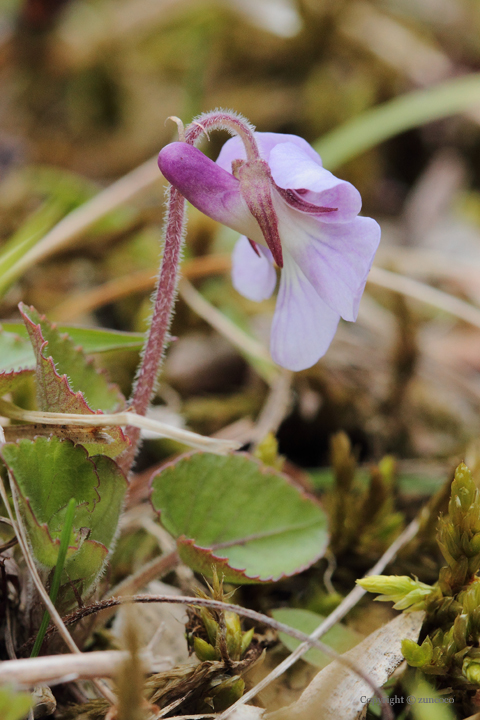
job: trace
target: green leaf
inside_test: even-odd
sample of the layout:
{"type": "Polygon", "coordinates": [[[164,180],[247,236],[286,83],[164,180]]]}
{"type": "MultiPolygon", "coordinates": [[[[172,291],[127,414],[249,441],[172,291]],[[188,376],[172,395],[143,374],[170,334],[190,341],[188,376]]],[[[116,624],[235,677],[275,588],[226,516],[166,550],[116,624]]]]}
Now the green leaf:
{"type": "Polygon", "coordinates": [[[5,329],[7,324],[4,323],[0,328],[0,371],[6,372],[15,371],[22,369],[35,369],[35,356],[25,327],[23,325],[18,332],[16,327],[12,332],[5,329]]]}
{"type": "Polygon", "coordinates": [[[366,111],[325,135],[314,144],[314,148],[321,156],[325,167],[332,170],[382,142],[400,133],[433,121],[466,111],[480,103],[480,73],[474,73],[406,94],[366,111]]]}
{"type": "Polygon", "coordinates": [[[151,502],[160,515],[162,524],[177,540],[180,557],[195,570],[211,577],[213,564],[228,582],[245,583],[269,582],[300,572],[322,556],[328,541],[327,520],[322,508],[280,472],[262,466],[259,462],[245,454],[222,456],[204,453],[196,453],[184,457],[167,466],[153,477],[151,502]]]}
{"type": "Polygon", "coordinates": [[[21,370],[19,371],[15,371],[0,373],[0,397],[15,390],[25,382],[25,380],[33,375],[33,370],[21,370]]]}
{"type": "MultiPolygon", "coordinates": [[[[86,355],[117,350],[140,350],[144,343],[145,337],[143,333],[125,332],[94,328],[86,328],[64,325],[57,325],[57,331],[61,334],[68,334],[75,346],[81,348],[86,355]]],[[[35,367],[35,358],[29,340],[28,332],[22,322],[2,321],[3,332],[0,332],[0,357],[4,354],[2,340],[3,334],[11,334],[20,341],[24,341],[29,351],[29,367],[35,367]]],[[[0,370],[6,361],[1,357],[0,370]]],[[[8,346],[8,337],[5,345],[8,346]]]]}
{"type": "Polygon", "coordinates": [[[4,720],[23,720],[27,715],[32,705],[32,699],[29,693],[15,691],[11,686],[0,687],[0,717],[4,720]]]}
{"type": "MultiPolygon", "coordinates": [[[[37,399],[40,410],[78,414],[94,414],[94,409],[100,408],[109,411],[117,409],[125,400],[116,386],[110,385],[103,374],[97,371],[91,362],[87,360],[82,351],[74,346],[69,337],[61,335],[44,317],[40,317],[34,308],[28,308],[20,303],[20,309],[34,349],[36,360],[36,377],[37,399]]],[[[129,443],[121,427],[108,428],[108,436],[103,443],[96,435],[98,442],[84,444],[90,454],[102,453],[114,457],[124,451],[129,443]]]]}
{"type": "MultiPolygon", "coordinates": [[[[320,625],[324,617],[316,613],[302,609],[282,608],[271,611],[274,619],[309,635],[320,625]]],[[[362,635],[344,625],[337,623],[321,638],[323,642],[340,654],[354,647],[363,639],[362,635]]],[[[326,654],[313,647],[301,658],[311,664],[321,668],[325,667],[332,660],[326,654]]],[[[299,641],[283,633],[279,633],[279,637],[283,644],[292,652],[301,644],[299,641]]]]}
{"type": "Polygon", "coordinates": [[[125,477],[113,460],[104,456],[88,457],[85,449],[67,440],[40,437],[33,440],[23,440],[3,445],[1,455],[19,491],[21,508],[35,559],[40,565],[52,569],[57,562],[61,533],[68,504],[74,496],[77,501],[65,569],[70,580],[82,579],[85,586],[90,586],[98,575],[115,536],[127,486],[125,477]]]}
{"type": "Polygon", "coordinates": [[[67,561],[61,581],[63,585],[60,590],[57,606],[64,609],[65,611],[71,607],[76,607],[78,603],[74,594],[71,588],[71,584],[75,584],[77,592],[82,598],[88,597],[94,588],[101,574],[108,556],[108,550],[104,545],[94,540],[86,539],[75,554],[67,561]]]}
{"type": "MultiPolygon", "coordinates": [[[[124,404],[124,399],[117,387],[108,383],[104,374],[96,370],[92,362],[87,360],[82,350],[75,345],[69,336],[58,331],[55,325],[50,323],[44,316],[40,316],[34,308],[28,307],[21,303],[20,310],[22,315],[34,349],[37,361],[37,368],[43,366],[42,360],[52,357],[55,364],[55,370],[58,375],[67,375],[70,388],[74,392],[80,391],[84,394],[89,405],[94,410],[101,410],[113,412],[124,404]]],[[[44,402],[52,403],[51,399],[44,402]]],[[[48,397],[46,392],[43,397],[48,397]]],[[[51,408],[41,407],[46,410],[51,408]]]]}

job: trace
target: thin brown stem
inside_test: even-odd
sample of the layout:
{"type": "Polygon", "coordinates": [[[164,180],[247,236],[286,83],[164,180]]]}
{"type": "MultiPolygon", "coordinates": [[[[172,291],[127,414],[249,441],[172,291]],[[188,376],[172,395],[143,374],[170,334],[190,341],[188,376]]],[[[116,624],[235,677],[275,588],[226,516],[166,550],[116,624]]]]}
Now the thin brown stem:
{"type": "Polygon", "coordinates": [[[67,626],[77,622],[82,619],[98,612],[128,603],[163,603],[180,604],[207,607],[223,612],[227,611],[234,612],[241,616],[249,619],[260,625],[266,625],[274,629],[278,632],[282,632],[300,641],[318,649],[348,668],[352,672],[361,677],[379,699],[381,703],[383,718],[387,720],[393,720],[393,715],[387,703],[386,697],[382,690],[372,681],[370,677],[351,661],[335,652],[331,647],[291,627],[253,610],[232,604],[206,598],[198,597],[161,595],[135,595],[118,598],[112,597],[78,609],[63,618],[63,623],[67,626]]]}

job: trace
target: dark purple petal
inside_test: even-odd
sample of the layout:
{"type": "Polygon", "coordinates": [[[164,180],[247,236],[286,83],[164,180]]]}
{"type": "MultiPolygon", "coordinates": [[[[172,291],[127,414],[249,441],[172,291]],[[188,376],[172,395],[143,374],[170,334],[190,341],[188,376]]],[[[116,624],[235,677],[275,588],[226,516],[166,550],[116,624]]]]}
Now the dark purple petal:
{"type": "Polygon", "coordinates": [[[232,256],[232,279],[233,285],[238,292],[248,299],[258,302],[269,298],[275,289],[276,281],[276,274],[273,263],[273,258],[269,250],[260,245],[256,245],[259,254],[256,254],[246,237],[242,235],[236,244],[232,256]]]}
{"type": "Polygon", "coordinates": [[[283,189],[300,190],[302,199],[308,203],[323,207],[337,208],[336,212],[330,212],[322,217],[322,222],[349,222],[357,216],[361,208],[361,196],[354,186],[347,182],[339,179],[316,163],[296,145],[289,143],[282,143],[273,148],[270,154],[269,163],[273,178],[276,184],[283,189]]]}
{"type": "Polygon", "coordinates": [[[285,252],[285,263],[281,274],[280,287],[271,332],[271,355],[275,362],[288,369],[298,371],[312,366],[327,350],[335,334],[340,317],[321,298],[291,257],[285,252]]]}
{"type": "Polygon", "coordinates": [[[161,149],[158,160],[159,167],[166,179],[184,195],[191,204],[210,217],[241,233],[246,235],[256,241],[263,242],[263,237],[261,231],[241,195],[239,181],[208,158],[200,150],[182,142],[174,142],[161,149]]]}
{"type": "Polygon", "coordinates": [[[290,207],[304,213],[316,216],[324,215],[326,213],[335,212],[339,208],[323,207],[304,201],[303,195],[306,195],[308,191],[304,190],[286,190],[276,185],[276,190],[290,207]]]}

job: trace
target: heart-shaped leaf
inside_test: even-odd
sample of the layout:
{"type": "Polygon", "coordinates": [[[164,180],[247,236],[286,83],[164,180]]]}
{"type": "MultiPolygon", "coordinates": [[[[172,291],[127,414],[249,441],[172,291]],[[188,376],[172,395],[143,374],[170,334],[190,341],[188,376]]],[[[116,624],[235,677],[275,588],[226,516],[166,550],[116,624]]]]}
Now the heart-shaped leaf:
{"type": "MultiPolygon", "coordinates": [[[[40,410],[78,414],[94,414],[95,409],[111,411],[124,402],[124,398],[116,387],[109,384],[103,374],[99,373],[67,336],[63,336],[44,317],[40,317],[34,308],[28,308],[21,303],[20,308],[36,356],[36,377],[37,399],[40,410]],[[85,394],[92,404],[88,404],[85,394]]],[[[129,443],[120,427],[108,428],[108,435],[102,443],[97,436],[95,443],[83,443],[90,454],[102,453],[111,457],[115,457],[125,450],[129,443]]]]}
{"type": "Polygon", "coordinates": [[[19,492],[21,509],[34,556],[39,565],[51,569],[56,564],[65,512],[70,499],[74,497],[77,504],[74,517],[72,535],[65,565],[65,581],[81,581],[84,589],[91,587],[102,568],[105,559],[114,540],[127,486],[126,478],[113,460],[104,456],[89,457],[83,447],[53,436],[49,438],[42,437],[4,444],[0,454],[8,469],[19,492]]]}
{"type": "Polygon", "coordinates": [[[327,520],[322,508],[284,475],[262,465],[253,458],[245,454],[222,456],[204,453],[196,453],[184,457],[165,467],[153,477],[151,500],[165,528],[176,538],[180,556],[191,568],[208,576],[212,574],[213,564],[228,582],[242,583],[270,582],[300,572],[322,557],[328,541],[327,520]]]}
{"type": "MultiPolygon", "coordinates": [[[[324,617],[309,610],[290,608],[281,608],[272,611],[274,619],[309,635],[320,625],[324,617]]],[[[362,640],[364,636],[341,623],[337,623],[322,637],[322,641],[341,654],[354,647],[362,640]]],[[[331,658],[317,648],[312,648],[303,655],[302,659],[318,667],[323,668],[331,662],[331,658]]],[[[284,633],[279,633],[279,639],[292,653],[301,643],[297,640],[284,633]]]]}

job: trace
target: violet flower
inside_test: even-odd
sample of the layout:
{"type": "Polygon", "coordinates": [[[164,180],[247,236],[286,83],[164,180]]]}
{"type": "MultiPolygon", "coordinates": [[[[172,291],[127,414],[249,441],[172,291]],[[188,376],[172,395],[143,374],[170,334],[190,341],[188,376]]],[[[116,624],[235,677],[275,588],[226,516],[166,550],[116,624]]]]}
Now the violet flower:
{"type": "Polygon", "coordinates": [[[251,300],[260,301],[271,297],[276,285],[275,263],[281,269],[279,290],[271,333],[271,356],[278,364],[292,370],[301,370],[310,367],[326,352],[334,336],[340,318],[355,321],[368,274],[380,239],[380,228],[373,219],[358,216],[361,206],[361,195],[350,183],[340,180],[323,168],[320,157],[304,139],[293,135],[270,133],[253,133],[259,156],[249,150],[249,157],[239,136],[227,140],[215,164],[195,147],[184,142],[173,142],[159,153],[159,167],[171,184],[202,212],[240,233],[232,258],[233,285],[240,293],[251,300]]]}

